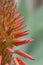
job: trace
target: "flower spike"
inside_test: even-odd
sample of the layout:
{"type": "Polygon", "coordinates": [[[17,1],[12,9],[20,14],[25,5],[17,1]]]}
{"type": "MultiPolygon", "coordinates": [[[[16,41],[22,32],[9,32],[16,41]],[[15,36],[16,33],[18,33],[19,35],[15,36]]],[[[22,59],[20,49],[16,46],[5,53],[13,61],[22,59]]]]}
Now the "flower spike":
{"type": "Polygon", "coordinates": [[[24,21],[24,16],[21,17],[20,13],[17,9],[16,7],[15,0],[0,0],[0,65],[10,65],[11,60],[13,60],[14,64],[15,65],[26,65],[24,61],[20,58],[19,59],[19,55],[18,57],[13,57],[12,59],[12,54],[17,54],[26,58],[31,59],[29,60],[34,60],[34,59],[31,55],[27,54],[24,52],[20,50],[13,50],[14,46],[18,46],[30,43],[32,42],[32,39],[30,38],[24,38],[24,39],[20,37],[26,36],[27,35],[29,30],[22,31],[20,30],[24,28],[28,25],[22,25],[22,24],[24,21]]]}

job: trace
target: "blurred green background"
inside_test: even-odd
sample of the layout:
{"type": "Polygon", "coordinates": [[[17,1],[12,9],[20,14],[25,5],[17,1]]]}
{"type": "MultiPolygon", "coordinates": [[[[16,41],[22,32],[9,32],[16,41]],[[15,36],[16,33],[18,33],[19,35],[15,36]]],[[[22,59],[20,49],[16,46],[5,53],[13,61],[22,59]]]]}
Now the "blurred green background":
{"type": "MultiPolygon", "coordinates": [[[[26,25],[27,24],[27,26],[26,29],[30,30],[30,34],[27,37],[32,38],[33,39],[33,42],[29,44],[26,45],[20,46],[19,47],[15,47],[15,49],[20,49],[31,55],[37,59],[33,61],[32,60],[28,60],[28,59],[22,58],[26,62],[27,65],[43,65],[43,6],[40,6],[41,7],[34,11],[30,9],[30,10],[28,6],[29,6],[28,3],[27,4],[28,0],[20,0],[20,2],[18,2],[19,5],[18,5],[18,8],[20,12],[25,17],[25,22],[23,23],[24,24],[26,25]],[[27,1],[27,2],[26,1],[27,1]]],[[[19,0],[18,0],[19,1],[19,0]]]]}

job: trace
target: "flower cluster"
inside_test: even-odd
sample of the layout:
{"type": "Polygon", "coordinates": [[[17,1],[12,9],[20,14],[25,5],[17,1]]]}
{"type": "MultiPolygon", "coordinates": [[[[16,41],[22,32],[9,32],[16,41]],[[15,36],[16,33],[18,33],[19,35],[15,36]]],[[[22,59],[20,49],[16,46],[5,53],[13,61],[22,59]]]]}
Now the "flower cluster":
{"type": "Polygon", "coordinates": [[[28,44],[28,43],[32,42],[32,39],[28,38],[20,39],[19,38],[28,34],[28,30],[24,31],[19,31],[22,29],[26,27],[26,25],[21,26],[23,25],[22,24],[24,21],[24,16],[20,17],[20,14],[16,8],[16,6],[13,0],[0,0],[0,65],[10,65],[10,61],[12,60],[13,61],[15,65],[26,65],[24,61],[20,58],[19,57],[15,58],[17,57],[12,57],[12,54],[17,54],[24,57],[29,59],[34,60],[34,59],[31,55],[27,54],[24,52],[20,50],[13,50],[12,48],[15,46],[19,46],[24,44],[28,44]]]}

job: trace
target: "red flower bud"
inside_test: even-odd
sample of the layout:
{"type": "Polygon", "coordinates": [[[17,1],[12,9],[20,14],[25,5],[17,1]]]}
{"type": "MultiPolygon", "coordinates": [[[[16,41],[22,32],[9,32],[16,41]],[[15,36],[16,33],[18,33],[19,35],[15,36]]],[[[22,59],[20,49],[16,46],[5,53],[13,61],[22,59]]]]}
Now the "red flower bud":
{"type": "Polygon", "coordinates": [[[15,50],[15,53],[26,58],[28,58],[32,60],[34,60],[34,59],[31,55],[27,54],[24,52],[20,50],[15,50]]]}
{"type": "Polygon", "coordinates": [[[24,61],[20,58],[17,58],[18,61],[20,65],[26,65],[24,61]]]}
{"type": "Polygon", "coordinates": [[[25,44],[32,42],[32,39],[27,38],[25,39],[20,40],[14,39],[13,38],[12,43],[17,46],[25,44]]]}
{"type": "Polygon", "coordinates": [[[14,53],[14,51],[9,47],[8,46],[5,50],[10,53],[14,53]]]}
{"type": "Polygon", "coordinates": [[[26,26],[27,25],[23,26],[20,26],[16,28],[15,29],[15,30],[19,30],[25,28],[26,26]]]}
{"type": "Polygon", "coordinates": [[[19,65],[19,63],[17,59],[15,58],[11,59],[14,61],[15,65],[19,65]]]}
{"type": "Polygon", "coordinates": [[[14,26],[14,30],[15,30],[21,26],[21,24],[15,24],[14,26]]]}
{"type": "Polygon", "coordinates": [[[15,24],[22,24],[20,23],[24,22],[24,16],[20,18],[19,17],[16,21],[15,19],[15,24]]]}
{"type": "Polygon", "coordinates": [[[28,34],[28,31],[24,31],[20,32],[16,32],[14,33],[14,37],[17,38],[24,36],[28,34]]]}

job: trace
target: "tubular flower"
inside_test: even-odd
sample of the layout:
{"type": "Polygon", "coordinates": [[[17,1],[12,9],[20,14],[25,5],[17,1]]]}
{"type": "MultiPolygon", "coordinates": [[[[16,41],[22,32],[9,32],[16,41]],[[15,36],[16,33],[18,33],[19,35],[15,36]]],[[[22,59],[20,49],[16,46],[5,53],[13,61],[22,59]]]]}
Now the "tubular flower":
{"type": "Polygon", "coordinates": [[[28,38],[22,39],[20,37],[24,36],[28,34],[28,30],[24,31],[19,31],[22,29],[26,27],[26,25],[21,26],[23,25],[22,24],[24,21],[24,16],[20,17],[20,14],[16,8],[16,6],[14,0],[0,0],[0,65],[10,65],[11,59],[14,63],[14,65],[26,65],[24,61],[20,58],[19,57],[15,58],[17,57],[12,57],[12,54],[17,54],[24,57],[29,59],[34,60],[34,59],[31,55],[27,54],[24,52],[20,50],[13,50],[12,48],[15,46],[19,46],[24,44],[28,44],[28,43],[32,42],[32,39],[28,38]],[[18,39],[19,37],[21,39],[18,39]]]}

